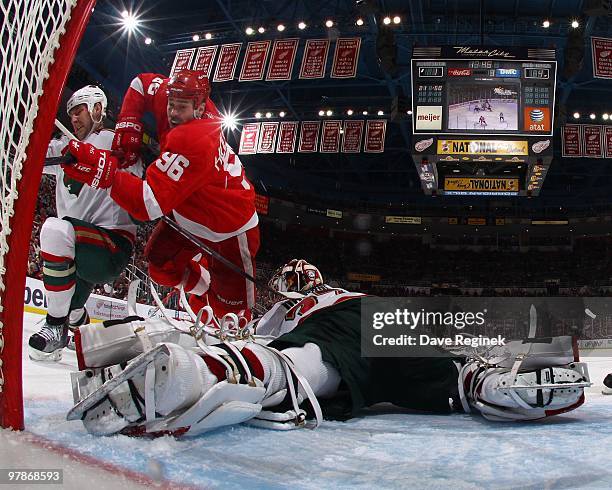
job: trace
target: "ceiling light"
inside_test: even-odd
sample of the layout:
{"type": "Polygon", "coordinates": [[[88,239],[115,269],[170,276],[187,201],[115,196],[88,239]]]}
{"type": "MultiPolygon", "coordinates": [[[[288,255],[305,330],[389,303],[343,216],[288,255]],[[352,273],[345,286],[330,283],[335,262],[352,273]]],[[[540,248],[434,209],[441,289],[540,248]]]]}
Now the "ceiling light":
{"type": "Polygon", "coordinates": [[[320,110],[318,114],[320,115],[318,116],[323,116],[325,115],[325,111],[321,110],[320,110]]]}
{"type": "Polygon", "coordinates": [[[261,112],[257,112],[256,114],[255,112],[255,117],[259,119],[259,118],[263,117],[262,116],[261,112]]]}
{"type": "Polygon", "coordinates": [[[384,113],[382,110],[379,110],[377,113],[377,115],[381,116],[385,114],[384,113]]]}
{"type": "Polygon", "coordinates": [[[299,22],[298,27],[301,30],[305,29],[307,27],[306,23],[302,21],[303,22],[299,22]]]}
{"type": "Polygon", "coordinates": [[[127,10],[123,10],[121,14],[122,18],[125,19],[129,16],[129,12],[127,10]]]}
{"type": "Polygon", "coordinates": [[[545,28],[549,28],[551,24],[549,20],[544,20],[542,24],[543,27],[545,28]]]}
{"type": "Polygon", "coordinates": [[[128,13],[124,16],[126,12],[125,10],[122,14],[123,19],[122,22],[124,27],[127,31],[131,33],[132,32],[138,27],[139,23],[138,19],[132,14],[128,13]]]}
{"type": "Polygon", "coordinates": [[[362,115],[366,116],[367,114],[368,116],[368,111],[366,110],[365,109],[362,113],[362,115]]]}
{"type": "Polygon", "coordinates": [[[210,33],[206,33],[205,35],[205,39],[208,40],[212,39],[212,34],[210,33]]]}
{"type": "Polygon", "coordinates": [[[384,16],[383,22],[385,25],[389,25],[391,22],[391,18],[387,16],[385,18],[384,16]]]}
{"type": "Polygon", "coordinates": [[[152,43],[152,39],[150,37],[146,37],[144,41],[144,42],[146,45],[150,45],[152,43]]]}
{"type": "Polygon", "coordinates": [[[265,28],[262,26],[263,27],[259,27],[258,30],[259,33],[262,34],[265,32],[265,28]]]}
{"type": "Polygon", "coordinates": [[[574,28],[574,29],[579,27],[580,25],[579,21],[574,19],[571,23],[571,27],[574,28]]]}
{"type": "Polygon", "coordinates": [[[400,16],[394,16],[393,18],[393,22],[394,24],[398,24],[402,21],[401,20],[400,16]]]}
{"type": "Polygon", "coordinates": [[[364,24],[364,20],[362,18],[358,18],[356,21],[356,25],[361,26],[364,24]]]}
{"type": "Polygon", "coordinates": [[[280,33],[281,32],[285,30],[285,26],[283,24],[279,24],[277,27],[277,29],[280,33]]]}
{"type": "Polygon", "coordinates": [[[610,117],[608,113],[604,113],[602,116],[602,117],[604,120],[608,120],[610,117]]]}
{"type": "Polygon", "coordinates": [[[580,113],[576,112],[573,115],[573,116],[575,119],[579,119],[580,117],[580,113]]]}
{"type": "Polygon", "coordinates": [[[283,116],[284,118],[286,114],[285,111],[281,111],[280,110],[279,115],[282,119],[283,116]]]}
{"type": "Polygon", "coordinates": [[[592,120],[596,119],[596,115],[593,113],[592,112],[589,116],[591,120],[592,120]]]}
{"type": "Polygon", "coordinates": [[[412,115],[413,111],[412,113],[412,110],[408,110],[407,113],[408,115],[412,115]]]}
{"type": "Polygon", "coordinates": [[[232,130],[236,129],[237,125],[236,126],[237,120],[236,115],[231,113],[227,113],[229,114],[222,115],[222,125],[224,128],[228,128],[232,130]]]}
{"type": "Polygon", "coordinates": [[[195,40],[196,42],[199,41],[200,37],[198,34],[194,34],[192,38],[194,42],[195,40]]]}
{"type": "Polygon", "coordinates": [[[327,116],[331,116],[333,115],[333,111],[331,110],[327,110],[326,113],[327,116]]]}
{"type": "Polygon", "coordinates": [[[332,20],[327,20],[325,23],[326,27],[330,28],[333,27],[334,24],[332,20]]]}
{"type": "Polygon", "coordinates": [[[254,31],[252,27],[247,27],[245,30],[245,31],[247,35],[251,35],[255,32],[254,31]]]}
{"type": "Polygon", "coordinates": [[[348,109],[347,111],[347,115],[351,116],[352,114],[353,116],[353,111],[352,109],[348,109]]]}
{"type": "Polygon", "coordinates": [[[265,116],[266,118],[270,118],[272,117],[272,113],[270,112],[266,112],[265,116]]]}

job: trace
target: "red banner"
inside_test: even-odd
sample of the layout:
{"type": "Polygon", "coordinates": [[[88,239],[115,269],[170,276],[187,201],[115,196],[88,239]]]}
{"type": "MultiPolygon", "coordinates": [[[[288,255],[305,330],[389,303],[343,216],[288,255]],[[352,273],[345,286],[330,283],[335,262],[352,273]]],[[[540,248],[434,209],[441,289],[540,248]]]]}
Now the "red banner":
{"type": "Polygon", "coordinates": [[[292,73],[298,46],[298,38],[292,39],[279,39],[275,40],[267,73],[266,80],[290,80],[292,73]]]}
{"type": "Polygon", "coordinates": [[[247,47],[240,74],[239,81],[249,81],[262,80],[264,72],[267,56],[271,41],[267,40],[263,41],[249,42],[247,47]]]}
{"type": "Polygon", "coordinates": [[[340,143],[340,132],[342,125],[342,121],[336,120],[327,120],[323,122],[323,126],[321,139],[320,152],[325,153],[336,153],[339,151],[340,143]]]}
{"type": "Polygon", "coordinates": [[[274,153],[274,152],[278,130],[278,122],[262,122],[260,132],[257,153],[274,153]]]}
{"type": "Polygon", "coordinates": [[[298,148],[298,152],[316,152],[318,145],[318,139],[320,127],[320,121],[303,121],[301,125],[300,140],[298,148]]]}
{"type": "Polygon", "coordinates": [[[384,152],[386,125],[386,120],[377,119],[373,120],[367,120],[364,148],[364,152],[373,153],[384,152]]]}
{"type": "Polygon", "coordinates": [[[239,149],[239,154],[253,154],[257,153],[258,139],[260,123],[248,123],[243,125],[240,142],[239,149]]]}
{"type": "Polygon", "coordinates": [[[360,38],[339,38],[336,43],[331,75],[332,78],[351,78],[356,76],[361,40],[360,38]]]}
{"type": "Polygon", "coordinates": [[[299,77],[302,79],[308,79],[323,78],[325,75],[325,69],[330,45],[330,41],[326,39],[310,39],[306,41],[299,77]]]}
{"type": "Polygon", "coordinates": [[[295,150],[295,146],[297,131],[298,121],[284,121],[280,123],[278,141],[276,151],[278,153],[293,153],[295,150]]]}
{"type": "Polygon", "coordinates": [[[344,123],[344,129],[342,141],[342,153],[359,153],[361,148],[361,142],[364,125],[364,120],[346,120],[344,123]]]}
{"type": "Polygon", "coordinates": [[[599,78],[605,78],[609,79],[612,78],[612,39],[608,38],[591,37],[591,43],[593,66],[593,76],[599,78]]]}
{"type": "Polygon", "coordinates": [[[581,138],[581,125],[567,124],[562,127],[562,157],[582,157],[581,138]]]}
{"type": "Polygon", "coordinates": [[[603,158],[604,154],[604,148],[602,126],[590,125],[583,125],[584,145],[584,156],[590,158],[603,158]]]}
{"type": "Polygon", "coordinates": [[[605,153],[606,158],[612,158],[612,126],[606,126],[605,125],[604,130],[605,153]]]}
{"type": "Polygon", "coordinates": [[[207,77],[210,78],[210,76],[214,59],[218,46],[214,46],[200,47],[197,52],[193,69],[196,70],[205,72],[207,77]]]}
{"type": "Polygon", "coordinates": [[[255,196],[255,208],[258,214],[263,215],[268,215],[269,209],[269,197],[257,194],[255,196]]]}
{"type": "Polygon", "coordinates": [[[177,72],[184,69],[189,69],[191,65],[195,51],[195,48],[190,48],[177,51],[175,57],[170,73],[170,76],[172,76],[177,72]]]}
{"type": "Polygon", "coordinates": [[[221,82],[233,80],[236,66],[242,43],[235,43],[233,44],[226,44],[221,46],[220,52],[215,70],[213,81],[217,82],[221,82]]]}

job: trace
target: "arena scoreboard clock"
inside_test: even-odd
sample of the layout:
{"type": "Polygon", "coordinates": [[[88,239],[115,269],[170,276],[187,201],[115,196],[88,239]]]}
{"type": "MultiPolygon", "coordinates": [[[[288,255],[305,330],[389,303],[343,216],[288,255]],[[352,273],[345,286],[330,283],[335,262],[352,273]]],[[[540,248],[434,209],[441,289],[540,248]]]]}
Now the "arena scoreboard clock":
{"type": "Polygon", "coordinates": [[[425,192],[429,194],[466,195],[517,195],[534,196],[539,193],[552,158],[552,143],[557,64],[555,50],[517,47],[434,46],[430,47],[415,47],[411,61],[412,101],[413,157],[425,192]]]}

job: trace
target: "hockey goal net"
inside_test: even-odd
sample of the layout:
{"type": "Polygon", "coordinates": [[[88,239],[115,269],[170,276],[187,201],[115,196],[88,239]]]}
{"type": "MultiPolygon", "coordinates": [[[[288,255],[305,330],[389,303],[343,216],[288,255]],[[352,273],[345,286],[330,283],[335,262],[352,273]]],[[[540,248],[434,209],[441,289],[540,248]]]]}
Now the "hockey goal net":
{"type": "Polygon", "coordinates": [[[5,428],[24,429],[21,377],[23,304],[27,263],[34,211],[43,162],[62,91],[78,45],[96,0],[0,0],[2,15],[0,54],[0,158],[1,165],[0,250],[0,426],[5,428]]]}

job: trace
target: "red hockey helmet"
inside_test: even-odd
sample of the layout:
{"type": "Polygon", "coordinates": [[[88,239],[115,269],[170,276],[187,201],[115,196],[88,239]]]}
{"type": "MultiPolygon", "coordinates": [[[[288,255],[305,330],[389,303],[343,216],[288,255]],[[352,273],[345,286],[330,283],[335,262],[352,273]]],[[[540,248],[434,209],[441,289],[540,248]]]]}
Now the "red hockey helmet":
{"type": "Polygon", "coordinates": [[[204,72],[191,70],[182,70],[171,77],[168,82],[167,87],[167,93],[168,97],[173,97],[185,99],[193,99],[195,109],[201,104],[206,101],[210,94],[211,90],[209,81],[204,72]]]}

